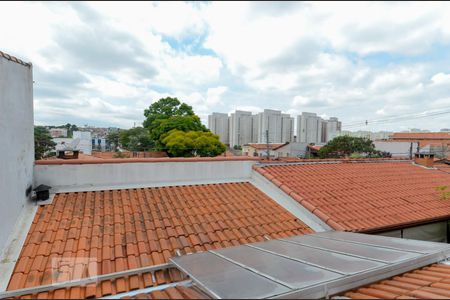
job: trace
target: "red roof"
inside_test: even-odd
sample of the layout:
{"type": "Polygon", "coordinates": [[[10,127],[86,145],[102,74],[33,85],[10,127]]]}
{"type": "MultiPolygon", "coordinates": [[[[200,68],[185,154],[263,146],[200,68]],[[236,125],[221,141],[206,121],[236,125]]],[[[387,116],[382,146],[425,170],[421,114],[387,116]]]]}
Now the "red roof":
{"type": "Polygon", "coordinates": [[[371,232],[410,226],[414,224],[426,223],[450,218],[450,201],[443,201],[435,187],[450,184],[450,174],[437,170],[430,170],[404,162],[375,162],[343,163],[326,163],[271,165],[254,168],[297,201],[333,228],[339,230],[366,232],[371,232]]]}
{"type": "MultiPolygon", "coordinates": [[[[259,144],[253,143],[251,144],[245,145],[254,148],[257,150],[267,150],[267,144],[259,144]]],[[[287,143],[273,143],[269,144],[269,149],[271,150],[275,150],[283,146],[289,144],[287,143]]]]}
{"type": "Polygon", "coordinates": [[[161,290],[143,294],[138,294],[134,296],[130,297],[124,297],[121,299],[210,299],[210,297],[195,287],[176,286],[174,287],[170,287],[166,289],[161,290]]]}
{"type": "Polygon", "coordinates": [[[435,264],[416,270],[385,280],[345,293],[345,296],[355,299],[414,299],[418,298],[423,299],[446,299],[450,298],[450,265],[440,264],[435,264]]]}
{"type": "Polygon", "coordinates": [[[436,140],[441,139],[450,140],[450,132],[435,132],[415,133],[403,133],[399,132],[401,133],[395,133],[390,137],[393,139],[406,139],[423,140],[427,139],[436,140]]]}
{"type": "Polygon", "coordinates": [[[29,67],[31,66],[31,63],[27,63],[15,57],[4,52],[0,51],[0,57],[2,57],[13,62],[15,62],[22,65],[29,67]]]}
{"type": "MultiPolygon", "coordinates": [[[[267,238],[279,238],[313,232],[312,230],[250,183],[217,184],[83,192],[62,193],[55,196],[52,204],[39,207],[30,229],[9,283],[8,290],[17,289],[52,283],[52,260],[69,257],[88,257],[97,259],[97,271],[98,275],[166,263],[170,257],[195,252],[261,241],[267,238]]],[[[48,298],[84,298],[90,296],[98,297],[161,284],[181,280],[179,272],[165,271],[156,271],[156,283],[149,273],[106,281],[86,287],[73,287],[39,295],[48,298]]],[[[56,278],[63,280],[67,274],[62,273],[62,278],[56,278]]]]}

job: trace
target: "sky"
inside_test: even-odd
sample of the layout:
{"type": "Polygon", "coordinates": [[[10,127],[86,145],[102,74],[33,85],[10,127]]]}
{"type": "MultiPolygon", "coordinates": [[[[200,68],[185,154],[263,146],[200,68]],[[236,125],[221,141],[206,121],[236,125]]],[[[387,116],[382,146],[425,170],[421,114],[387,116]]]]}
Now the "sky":
{"type": "Polygon", "coordinates": [[[0,4],[0,50],[33,64],[35,124],[48,125],[71,124],[128,128],[142,124],[144,109],[162,97],[173,96],[191,105],[204,123],[211,112],[229,113],[237,109],[259,112],[265,108],[281,110],[294,116],[304,112],[314,112],[326,118],[334,116],[342,120],[344,129],[397,131],[415,128],[434,130],[450,127],[450,114],[374,125],[369,121],[408,114],[450,110],[450,3],[410,2],[337,3],[323,2],[168,2],[84,2],[7,2],[0,4]],[[349,126],[364,120],[369,120],[368,125],[349,126]]]}

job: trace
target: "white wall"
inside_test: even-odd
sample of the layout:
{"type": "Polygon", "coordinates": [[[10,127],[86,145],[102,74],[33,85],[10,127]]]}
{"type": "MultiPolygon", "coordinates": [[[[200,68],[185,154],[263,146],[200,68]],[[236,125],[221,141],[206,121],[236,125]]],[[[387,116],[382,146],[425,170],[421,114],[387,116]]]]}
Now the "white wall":
{"type": "Polygon", "coordinates": [[[27,201],[26,192],[27,187],[32,184],[33,172],[34,150],[33,105],[33,88],[32,67],[24,65],[8,60],[0,55],[0,151],[1,155],[0,174],[0,253],[3,251],[14,228],[23,208],[27,201]]]}
{"type": "MultiPolygon", "coordinates": [[[[382,151],[386,151],[391,153],[393,158],[394,157],[409,157],[411,142],[405,142],[385,141],[374,141],[374,143],[376,150],[382,151]]],[[[413,156],[415,152],[416,153],[418,143],[413,142],[412,149],[412,154],[413,156]]]]}
{"type": "Polygon", "coordinates": [[[252,165],[258,161],[252,160],[239,161],[226,160],[222,161],[169,162],[102,163],[87,164],[35,165],[35,184],[45,184],[53,187],[50,192],[99,190],[104,189],[143,187],[204,183],[229,182],[247,180],[251,177],[252,165]]]}
{"type": "Polygon", "coordinates": [[[74,131],[73,134],[73,138],[76,139],[76,138],[80,139],[80,140],[76,148],[77,149],[81,150],[84,154],[91,155],[92,153],[92,143],[91,132],[85,131],[74,131]]]}

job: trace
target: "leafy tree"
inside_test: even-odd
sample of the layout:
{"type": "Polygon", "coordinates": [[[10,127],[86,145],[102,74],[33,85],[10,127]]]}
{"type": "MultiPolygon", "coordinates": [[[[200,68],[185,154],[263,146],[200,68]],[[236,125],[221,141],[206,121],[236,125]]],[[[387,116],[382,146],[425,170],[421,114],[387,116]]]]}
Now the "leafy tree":
{"type": "Polygon", "coordinates": [[[150,136],[149,131],[142,127],[136,127],[128,130],[124,130],[120,132],[119,137],[119,141],[122,146],[123,147],[131,151],[148,151],[154,147],[154,143],[150,136]]]}
{"type": "Polygon", "coordinates": [[[193,116],[173,116],[166,119],[161,119],[155,120],[153,124],[155,125],[150,132],[150,137],[155,143],[158,148],[162,148],[164,145],[163,139],[168,135],[170,131],[174,130],[178,130],[186,132],[189,131],[194,131],[207,132],[209,131],[201,122],[200,118],[194,114],[193,116]]]}
{"type": "Polygon", "coordinates": [[[166,97],[150,105],[150,107],[144,111],[144,115],[146,118],[143,123],[143,126],[151,130],[153,128],[158,125],[153,124],[156,120],[167,119],[174,116],[193,116],[195,115],[191,106],[181,102],[176,98],[166,97]]]}
{"type": "Polygon", "coordinates": [[[226,149],[225,145],[221,143],[218,136],[210,132],[194,131],[190,131],[186,132],[178,130],[173,130],[162,140],[169,155],[175,157],[191,157],[195,156],[208,157],[213,157],[222,154],[226,149]]]}
{"type": "Polygon", "coordinates": [[[117,151],[117,147],[119,146],[119,131],[111,131],[107,134],[106,138],[106,142],[109,148],[111,148],[115,151],[117,151]]]}
{"type": "Polygon", "coordinates": [[[375,146],[371,140],[367,138],[361,137],[353,137],[345,135],[337,137],[330,141],[324,146],[319,150],[319,158],[334,158],[347,157],[351,155],[355,157],[359,155],[363,156],[376,157],[380,157],[382,153],[375,149],[375,146]]]}
{"type": "Polygon", "coordinates": [[[35,160],[38,160],[44,158],[48,153],[49,152],[53,150],[56,145],[57,144],[52,141],[52,138],[49,132],[45,127],[41,126],[35,126],[34,129],[34,133],[35,155],[35,160]]]}

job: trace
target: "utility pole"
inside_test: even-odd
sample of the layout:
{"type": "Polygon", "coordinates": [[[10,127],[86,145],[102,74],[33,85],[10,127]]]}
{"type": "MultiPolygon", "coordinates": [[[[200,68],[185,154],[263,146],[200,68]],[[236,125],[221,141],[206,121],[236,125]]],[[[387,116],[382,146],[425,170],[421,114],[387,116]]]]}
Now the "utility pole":
{"type": "Polygon", "coordinates": [[[267,151],[267,160],[270,160],[270,156],[269,152],[270,150],[269,146],[270,148],[269,141],[269,132],[270,131],[266,130],[266,135],[267,151]]]}
{"type": "Polygon", "coordinates": [[[410,161],[412,159],[413,149],[413,144],[411,141],[410,146],[410,151],[409,155],[410,161]]]}

